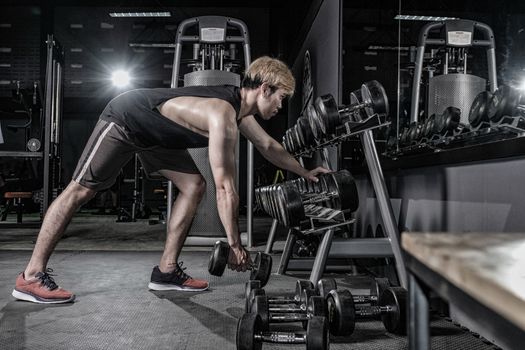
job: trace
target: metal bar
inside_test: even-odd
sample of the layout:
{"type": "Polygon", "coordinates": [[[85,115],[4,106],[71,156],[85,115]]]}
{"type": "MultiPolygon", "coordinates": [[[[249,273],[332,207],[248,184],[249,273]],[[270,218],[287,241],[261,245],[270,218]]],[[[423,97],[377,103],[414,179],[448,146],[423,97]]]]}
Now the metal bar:
{"type": "Polygon", "coordinates": [[[430,348],[429,308],[429,300],[427,295],[415,276],[410,273],[408,277],[409,279],[409,299],[408,312],[409,316],[408,320],[409,340],[409,350],[429,350],[430,348]]]}
{"type": "Polygon", "coordinates": [[[420,84],[422,75],[422,71],[424,54],[424,45],[417,48],[415,65],[413,82],[412,89],[411,112],[410,118],[410,122],[413,123],[418,121],[419,104],[420,92],[420,84]]]}
{"type": "Polygon", "coordinates": [[[330,249],[332,245],[332,241],[335,230],[333,229],[329,229],[325,233],[321,242],[319,246],[310,277],[310,280],[315,286],[319,280],[324,272],[326,264],[330,249]]]}
{"type": "MultiPolygon", "coordinates": [[[[247,212],[247,233],[248,247],[253,247],[253,202],[254,180],[254,175],[253,171],[254,165],[254,146],[248,139],[247,144],[247,212]]],[[[245,44],[243,45],[245,61],[245,69],[247,69],[251,63],[251,57],[250,50],[248,33],[243,22],[239,21],[235,21],[234,23],[238,24],[244,31],[245,44]]]]}
{"type": "Polygon", "coordinates": [[[270,229],[266,247],[265,249],[265,253],[269,255],[272,251],[274,242],[275,242],[275,236],[277,228],[278,223],[279,222],[275,219],[272,220],[272,225],[270,229]]]}
{"type": "Polygon", "coordinates": [[[292,256],[293,248],[297,239],[295,234],[291,228],[288,233],[287,239],[282,253],[277,273],[280,274],[285,274],[288,268],[288,266],[291,256],[292,256]]]}
{"type": "Polygon", "coordinates": [[[54,69],[53,60],[54,60],[53,55],[54,39],[52,35],[47,35],[47,54],[46,77],[45,106],[44,128],[45,130],[43,159],[44,163],[43,170],[43,184],[42,215],[44,216],[50,204],[50,175],[51,137],[51,129],[53,106],[53,67],[54,69]]]}
{"type": "Polygon", "coordinates": [[[406,272],[399,242],[399,234],[396,221],[380,164],[379,159],[372,132],[368,130],[361,135],[361,139],[372,183],[379,205],[381,217],[385,228],[385,232],[390,240],[393,254],[395,258],[397,272],[400,279],[400,285],[406,288],[407,282],[406,272]]]}
{"type": "Polygon", "coordinates": [[[495,52],[495,48],[491,48],[487,50],[488,69],[489,71],[489,78],[490,90],[491,92],[495,92],[497,88],[497,78],[496,63],[495,52]]]}

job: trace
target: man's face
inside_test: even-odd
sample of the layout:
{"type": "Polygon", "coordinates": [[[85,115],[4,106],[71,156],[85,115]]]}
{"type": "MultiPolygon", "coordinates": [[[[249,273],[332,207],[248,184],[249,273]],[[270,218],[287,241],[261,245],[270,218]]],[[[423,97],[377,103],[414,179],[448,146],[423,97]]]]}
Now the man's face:
{"type": "Polygon", "coordinates": [[[282,102],[287,96],[283,89],[279,88],[272,93],[272,89],[263,87],[262,86],[260,98],[258,102],[258,108],[260,113],[260,117],[265,120],[268,120],[275,116],[282,107],[282,102]]]}

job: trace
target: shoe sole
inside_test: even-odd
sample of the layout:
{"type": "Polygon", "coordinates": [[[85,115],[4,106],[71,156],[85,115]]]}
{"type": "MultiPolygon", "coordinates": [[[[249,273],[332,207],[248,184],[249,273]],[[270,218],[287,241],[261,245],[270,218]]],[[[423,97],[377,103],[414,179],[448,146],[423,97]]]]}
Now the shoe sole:
{"type": "Polygon", "coordinates": [[[148,285],[149,290],[160,291],[175,290],[187,292],[193,292],[204,291],[208,289],[208,287],[202,288],[181,287],[181,286],[165,284],[162,284],[151,282],[148,285]]]}
{"type": "Polygon", "coordinates": [[[40,298],[31,294],[21,292],[15,289],[12,292],[12,296],[19,300],[27,301],[35,303],[44,304],[55,304],[68,303],[74,301],[75,297],[75,295],[68,299],[50,299],[40,298]]]}

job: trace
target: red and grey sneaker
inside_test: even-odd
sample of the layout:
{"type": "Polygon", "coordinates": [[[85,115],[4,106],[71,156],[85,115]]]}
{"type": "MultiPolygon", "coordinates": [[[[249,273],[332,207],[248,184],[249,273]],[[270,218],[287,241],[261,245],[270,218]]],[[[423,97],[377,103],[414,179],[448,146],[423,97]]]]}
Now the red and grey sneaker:
{"type": "Polygon", "coordinates": [[[44,272],[38,272],[35,277],[29,280],[26,280],[23,272],[19,274],[16,280],[15,288],[12,292],[12,294],[16,299],[45,304],[55,304],[71,302],[75,299],[75,295],[70,292],[59,287],[55,282],[51,276],[52,269],[48,269],[44,272]]]}
{"type": "Polygon", "coordinates": [[[208,289],[208,282],[204,280],[195,279],[191,277],[184,272],[185,268],[182,267],[182,261],[175,265],[175,271],[168,273],[161,272],[158,266],[154,267],[151,275],[151,279],[148,288],[151,290],[161,291],[168,290],[193,291],[203,291],[208,289]]]}

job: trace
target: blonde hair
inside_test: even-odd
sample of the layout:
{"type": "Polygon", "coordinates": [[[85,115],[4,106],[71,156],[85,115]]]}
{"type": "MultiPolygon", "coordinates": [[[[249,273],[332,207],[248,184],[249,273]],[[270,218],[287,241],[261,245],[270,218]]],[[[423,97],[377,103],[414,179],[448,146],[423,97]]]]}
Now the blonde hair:
{"type": "Polygon", "coordinates": [[[268,84],[272,90],[272,93],[279,88],[283,89],[288,96],[293,95],[295,88],[295,80],[288,66],[283,62],[277,59],[266,56],[263,56],[253,61],[247,69],[242,83],[242,87],[255,89],[264,83],[268,84]]]}

